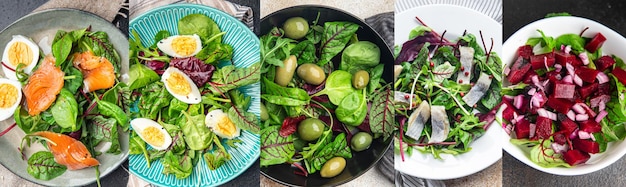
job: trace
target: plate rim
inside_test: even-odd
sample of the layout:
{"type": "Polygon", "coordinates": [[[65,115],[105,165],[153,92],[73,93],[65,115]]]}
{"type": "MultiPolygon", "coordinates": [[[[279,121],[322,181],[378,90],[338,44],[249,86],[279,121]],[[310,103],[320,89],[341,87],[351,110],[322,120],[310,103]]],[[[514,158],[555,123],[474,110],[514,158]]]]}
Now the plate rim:
{"type": "MultiPolygon", "coordinates": [[[[52,9],[47,9],[30,13],[16,20],[1,30],[0,33],[1,34],[18,23],[32,16],[35,16],[41,14],[47,14],[51,12],[73,12],[78,13],[85,14],[100,20],[107,23],[111,26],[118,29],[116,31],[120,33],[123,36],[125,36],[117,27],[107,20],[96,14],[82,10],[78,9],[68,8],[50,8],[52,9]]],[[[103,178],[112,173],[120,167],[128,158],[130,149],[125,154],[122,149],[121,155],[122,153],[122,160],[117,164],[115,164],[114,169],[101,173],[99,178],[103,178]]],[[[36,180],[32,180],[25,178],[18,174],[11,168],[7,167],[4,163],[0,162],[0,166],[1,165],[8,170],[13,174],[21,179],[37,184],[42,185],[47,185],[40,182],[36,180]]],[[[93,180],[87,183],[79,184],[80,185],[86,185],[93,184],[96,180],[95,176],[93,180]]]]}
{"type": "MultiPolygon", "coordinates": [[[[456,169],[460,168],[454,168],[454,172],[449,172],[450,176],[446,176],[442,177],[430,175],[412,175],[413,173],[409,173],[403,172],[395,167],[395,162],[403,162],[401,161],[394,161],[394,169],[404,174],[411,176],[419,177],[428,179],[441,180],[455,179],[465,177],[479,172],[493,165],[502,158],[502,146],[500,145],[497,149],[493,149],[492,151],[501,153],[494,157],[488,157],[493,159],[485,161],[481,160],[482,163],[486,163],[477,167],[473,167],[469,169],[471,170],[464,169],[463,173],[459,173],[456,169]]],[[[395,14],[396,18],[401,14],[407,14],[413,12],[418,12],[424,9],[456,9],[465,11],[472,14],[477,14],[478,17],[486,18],[482,21],[487,21],[492,22],[500,26],[500,33],[502,30],[502,24],[498,22],[493,18],[473,9],[461,6],[449,4],[430,4],[428,5],[424,5],[411,8],[401,12],[395,14]]],[[[491,124],[486,133],[490,132],[494,139],[498,140],[499,134],[498,129],[501,129],[496,121],[491,123],[491,124]]],[[[394,152],[394,160],[398,160],[400,156],[394,152]]],[[[495,51],[499,54],[497,55],[501,57],[502,51],[495,51]]],[[[418,151],[412,154],[423,154],[418,151]]],[[[394,44],[397,46],[402,46],[399,44],[394,44]]],[[[399,39],[393,39],[396,41],[399,39]]],[[[498,45],[495,42],[494,45],[498,45]]]]}
{"type": "MultiPolygon", "coordinates": [[[[243,32],[249,32],[253,35],[252,39],[256,41],[255,42],[260,44],[259,39],[253,31],[249,29],[249,27],[244,24],[231,15],[223,11],[216,8],[204,5],[199,4],[185,3],[178,3],[166,5],[151,9],[137,16],[129,21],[129,31],[132,25],[136,25],[139,20],[147,15],[156,13],[165,10],[173,8],[183,8],[190,7],[204,10],[208,10],[213,11],[223,16],[232,18],[236,20],[235,24],[248,29],[243,32]]],[[[216,186],[222,185],[228,182],[233,180],[238,177],[250,168],[260,157],[260,149],[257,154],[255,154],[253,161],[248,163],[244,167],[245,169],[238,173],[229,177],[228,180],[223,180],[217,183],[212,184],[216,186]]],[[[156,182],[146,178],[140,175],[133,170],[129,169],[129,172],[135,176],[147,182],[154,184],[161,185],[156,183],[156,182]]]]}
{"type": "MultiPolygon", "coordinates": [[[[525,164],[525,165],[545,173],[563,176],[574,176],[592,173],[603,169],[613,164],[626,154],[626,149],[619,149],[615,152],[611,153],[617,153],[617,156],[612,156],[608,158],[602,158],[608,160],[602,163],[608,163],[603,166],[600,164],[596,164],[584,169],[574,169],[577,167],[568,168],[558,167],[548,168],[542,167],[531,161],[527,157],[524,152],[519,149],[518,146],[514,145],[509,142],[510,136],[502,129],[502,137],[507,143],[503,144],[503,148],[506,152],[517,160],[525,164]]],[[[602,30],[602,35],[616,37],[626,44],[626,38],[610,28],[599,22],[584,17],[574,16],[560,16],[558,17],[544,18],[536,20],[525,25],[513,33],[503,44],[503,49],[509,42],[511,46],[514,39],[524,37],[527,30],[534,30],[536,26],[553,22],[557,22],[565,20],[574,20],[577,22],[570,22],[570,24],[576,25],[580,25],[588,27],[592,25],[599,30],[602,30]]],[[[618,143],[626,143],[624,139],[619,142],[611,142],[609,146],[618,143]]],[[[503,62],[504,67],[508,66],[511,62],[503,62]]],[[[607,152],[596,154],[593,155],[602,156],[607,152]]],[[[618,149],[616,147],[610,146],[614,149],[618,149]]]]}

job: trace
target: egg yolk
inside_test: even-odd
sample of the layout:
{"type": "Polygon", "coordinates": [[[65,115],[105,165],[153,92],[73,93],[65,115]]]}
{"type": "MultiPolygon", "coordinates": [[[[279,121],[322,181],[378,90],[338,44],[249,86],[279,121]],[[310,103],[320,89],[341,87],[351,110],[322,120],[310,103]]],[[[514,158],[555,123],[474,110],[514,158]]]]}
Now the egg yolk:
{"type": "Polygon", "coordinates": [[[194,38],[186,36],[181,36],[173,39],[171,43],[171,47],[174,51],[177,54],[183,56],[188,56],[194,53],[197,47],[197,42],[194,38]]]}
{"type": "Polygon", "coordinates": [[[168,85],[168,86],[173,93],[180,95],[187,95],[192,92],[191,91],[191,87],[187,81],[184,76],[179,73],[175,72],[174,72],[170,74],[169,79],[168,77],[166,81],[168,85]]]}
{"type": "Polygon", "coordinates": [[[23,64],[27,66],[31,64],[33,59],[33,52],[29,46],[25,43],[21,42],[14,42],[9,48],[8,56],[9,62],[9,63],[15,67],[20,64],[23,64]]]}
{"type": "Polygon", "coordinates": [[[0,84],[0,108],[3,109],[9,108],[17,102],[18,95],[18,91],[16,87],[10,84],[9,84],[4,83],[0,84]]]}
{"type": "Polygon", "coordinates": [[[231,136],[236,133],[236,128],[234,124],[228,117],[224,116],[218,122],[215,130],[213,131],[216,131],[224,133],[226,135],[231,136]]]}
{"type": "Polygon", "coordinates": [[[151,126],[150,126],[146,128],[140,133],[142,133],[142,137],[144,137],[144,142],[145,140],[148,144],[156,146],[160,146],[164,144],[165,139],[163,135],[159,129],[155,127],[151,126]]]}

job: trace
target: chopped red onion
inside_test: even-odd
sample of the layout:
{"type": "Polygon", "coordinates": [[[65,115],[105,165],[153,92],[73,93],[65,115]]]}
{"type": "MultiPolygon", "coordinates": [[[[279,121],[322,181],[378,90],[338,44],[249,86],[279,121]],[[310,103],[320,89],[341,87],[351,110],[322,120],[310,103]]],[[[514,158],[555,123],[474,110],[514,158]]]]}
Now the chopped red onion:
{"type": "Polygon", "coordinates": [[[574,139],[578,137],[578,133],[579,129],[577,127],[569,136],[570,139],[574,139]]]}
{"type": "Polygon", "coordinates": [[[561,80],[567,83],[573,84],[573,79],[571,75],[567,75],[561,80]]]}
{"type": "Polygon", "coordinates": [[[560,64],[555,64],[554,66],[556,69],[555,68],[556,72],[560,72],[562,70],[563,66],[560,64]]]}
{"type": "Polygon", "coordinates": [[[572,110],[579,114],[586,114],[586,110],[582,107],[584,106],[579,105],[579,103],[577,103],[572,106],[572,110]]]}
{"type": "Polygon", "coordinates": [[[575,73],[573,65],[569,64],[571,63],[566,63],[566,68],[569,74],[571,75],[575,75],[575,73]]]}
{"type": "Polygon", "coordinates": [[[534,95],[536,92],[536,88],[532,88],[528,91],[528,95],[534,95]]]}
{"type": "Polygon", "coordinates": [[[515,96],[505,95],[504,94],[503,98],[509,101],[512,101],[513,100],[515,96]]]}
{"type": "Polygon", "coordinates": [[[519,94],[521,95],[515,96],[514,100],[514,104],[517,109],[521,109],[523,105],[524,101],[524,95],[523,95],[519,94]]]}
{"type": "Polygon", "coordinates": [[[569,147],[564,144],[562,145],[555,142],[554,141],[551,145],[551,147],[554,151],[554,152],[559,154],[563,153],[567,151],[569,147]]]}
{"type": "Polygon", "coordinates": [[[567,114],[567,116],[569,119],[574,121],[576,118],[576,113],[575,115],[574,111],[570,110],[569,111],[567,114]]]}
{"type": "Polygon", "coordinates": [[[506,133],[510,135],[514,127],[512,126],[514,125],[509,124],[508,123],[504,129],[506,133]]]}
{"type": "Polygon", "coordinates": [[[581,87],[582,87],[583,83],[582,79],[577,75],[574,75],[574,79],[573,79],[575,84],[576,84],[581,87]]]}
{"type": "Polygon", "coordinates": [[[536,129],[536,124],[532,123],[531,123],[529,127],[530,127],[530,133],[529,138],[530,138],[534,137],[536,129]]]}
{"type": "Polygon", "coordinates": [[[569,53],[571,50],[571,46],[569,45],[567,45],[563,51],[564,51],[564,52],[569,54],[569,53]]]}
{"type": "Polygon", "coordinates": [[[589,133],[587,132],[580,130],[582,131],[578,131],[578,137],[581,139],[589,139],[593,136],[589,133]]]}
{"type": "Polygon", "coordinates": [[[599,123],[600,123],[601,120],[608,115],[608,112],[604,110],[603,110],[599,112],[595,119],[596,122],[599,123]]]}
{"type": "Polygon", "coordinates": [[[585,121],[589,119],[589,116],[586,114],[577,114],[575,117],[576,121],[585,121]]]}
{"type": "Polygon", "coordinates": [[[544,56],[544,65],[547,71],[548,69],[549,71],[549,67],[547,63],[547,56],[544,56]]]}
{"type": "Polygon", "coordinates": [[[505,67],[504,72],[503,70],[504,75],[508,76],[508,74],[509,74],[511,70],[510,67],[506,66],[508,67],[505,67]]]}
{"type": "Polygon", "coordinates": [[[599,84],[602,84],[608,82],[609,80],[608,76],[602,72],[599,72],[597,75],[596,79],[598,80],[599,84]]]}
{"type": "Polygon", "coordinates": [[[584,65],[588,65],[589,63],[589,59],[586,53],[584,52],[579,54],[579,58],[580,58],[584,65]]]}

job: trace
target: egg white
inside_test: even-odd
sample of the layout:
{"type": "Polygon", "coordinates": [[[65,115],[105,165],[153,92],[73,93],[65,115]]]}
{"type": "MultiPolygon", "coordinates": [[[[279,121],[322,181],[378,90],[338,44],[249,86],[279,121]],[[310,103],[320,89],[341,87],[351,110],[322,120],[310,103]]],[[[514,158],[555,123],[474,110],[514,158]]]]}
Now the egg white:
{"type": "Polygon", "coordinates": [[[206,115],[205,121],[205,125],[218,136],[223,138],[232,139],[240,136],[240,128],[233,122],[234,127],[235,125],[235,133],[231,135],[225,134],[225,132],[223,132],[219,131],[219,128],[216,128],[221,120],[222,118],[226,118],[230,119],[227,114],[223,111],[219,109],[211,111],[206,115]]]}
{"type": "Polygon", "coordinates": [[[185,73],[174,67],[169,67],[163,74],[161,80],[165,85],[167,91],[177,99],[188,104],[197,104],[201,102],[201,96],[199,90],[195,84],[185,73]],[[174,93],[171,89],[166,80],[170,77],[172,73],[178,73],[182,75],[185,79],[191,88],[191,92],[190,93],[186,95],[182,95],[174,93]]]}
{"type": "Polygon", "coordinates": [[[200,38],[197,34],[192,34],[194,35],[177,35],[171,36],[161,40],[157,44],[158,49],[159,49],[166,54],[173,57],[182,58],[193,56],[194,56],[201,51],[202,47],[202,42],[200,38]],[[196,46],[194,51],[190,54],[189,55],[179,54],[172,48],[172,43],[175,39],[180,37],[191,37],[194,41],[195,39],[196,46]]]}
{"type": "Polygon", "coordinates": [[[3,78],[0,78],[0,84],[9,84],[16,88],[17,90],[17,98],[16,102],[9,107],[4,109],[0,108],[0,121],[6,120],[7,119],[11,117],[14,113],[17,107],[21,102],[22,98],[22,88],[20,83],[16,81],[3,78]]]}
{"type": "MultiPolygon", "coordinates": [[[[32,56],[32,60],[30,64],[24,68],[24,72],[30,75],[33,69],[36,65],[40,58],[39,55],[40,50],[36,43],[31,40],[31,39],[21,35],[13,35],[12,40],[8,42],[3,53],[2,57],[2,61],[5,65],[10,67],[12,69],[16,69],[16,66],[12,65],[13,64],[9,62],[9,49],[14,43],[19,42],[25,43],[30,49],[33,53],[32,56]]],[[[4,75],[8,78],[12,80],[18,80],[16,76],[16,73],[3,65],[2,67],[4,75]]]]}
{"type": "Polygon", "coordinates": [[[150,119],[144,118],[134,118],[130,123],[133,130],[137,132],[137,133],[143,141],[147,143],[155,149],[158,150],[164,150],[168,148],[172,143],[172,139],[168,132],[159,124],[156,122],[150,119]],[[143,135],[142,131],[148,127],[154,127],[158,129],[160,133],[164,136],[164,141],[163,145],[159,146],[153,145],[148,142],[143,135]]]}

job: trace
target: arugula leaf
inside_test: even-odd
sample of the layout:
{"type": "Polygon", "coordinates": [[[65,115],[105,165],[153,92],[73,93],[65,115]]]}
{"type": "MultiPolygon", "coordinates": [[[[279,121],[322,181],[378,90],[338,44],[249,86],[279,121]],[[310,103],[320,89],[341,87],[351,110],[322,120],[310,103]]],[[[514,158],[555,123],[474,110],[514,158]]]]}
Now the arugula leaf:
{"type": "Polygon", "coordinates": [[[331,59],[342,51],[352,36],[356,32],[359,27],[358,25],[350,22],[324,22],[324,32],[322,36],[321,45],[319,48],[320,52],[319,60],[317,63],[318,65],[323,66],[328,63],[331,59]]]}
{"type": "Polygon", "coordinates": [[[251,97],[249,96],[244,95],[240,90],[235,89],[230,91],[229,92],[229,97],[231,100],[234,106],[241,109],[246,110],[248,109],[251,103],[251,97]]]}
{"type": "Polygon", "coordinates": [[[280,164],[290,161],[295,153],[295,149],[293,141],[293,136],[283,137],[279,135],[280,125],[273,126],[269,126],[261,129],[261,144],[260,163],[262,167],[265,166],[280,164]]]}
{"type": "MultiPolygon", "coordinates": [[[[260,49],[261,53],[261,64],[267,63],[276,66],[283,66],[282,60],[286,58],[290,55],[288,46],[291,42],[295,42],[294,40],[287,38],[282,38],[282,37],[269,34],[260,37],[261,45],[260,49]]],[[[274,30],[278,28],[274,28],[274,30]]]]}
{"type": "Polygon", "coordinates": [[[24,131],[24,133],[29,134],[34,132],[43,131],[47,130],[51,125],[51,124],[42,119],[42,115],[30,116],[26,110],[21,107],[19,104],[14,113],[14,118],[18,127],[24,131]]]}
{"type": "Polygon", "coordinates": [[[45,151],[39,151],[34,154],[28,159],[28,163],[27,172],[32,176],[37,179],[42,180],[50,180],[55,178],[63,174],[67,169],[67,167],[56,162],[53,160],[55,159],[52,153],[45,151]]]}

